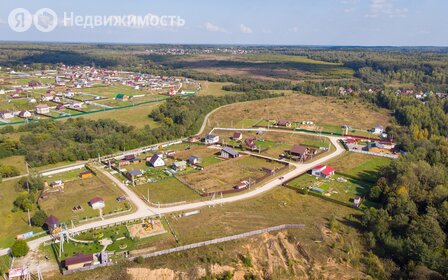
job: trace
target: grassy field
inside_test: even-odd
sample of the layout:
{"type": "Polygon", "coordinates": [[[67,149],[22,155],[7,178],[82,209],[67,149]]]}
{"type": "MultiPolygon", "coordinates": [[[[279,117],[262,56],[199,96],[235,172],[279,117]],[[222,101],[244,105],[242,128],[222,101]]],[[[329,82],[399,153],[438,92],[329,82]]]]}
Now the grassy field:
{"type": "Polygon", "coordinates": [[[189,174],[182,176],[182,179],[199,191],[207,191],[207,192],[224,190],[228,189],[232,189],[235,185],[241,181],[250,178],[255,179],[267,174],[259,169],[263,167],[270,168],[279,168],[284,165],[274,162],[269,162],[263,159],[257,158],[250,156],[241,156],[238,158],[224,161],[207,167],[202,171],[189,174]]]}
{"type": "Polygon", "coordinates": [[[172,203],[177,202],[197,200],[201,198],[198,194],[180,182],[176,178],[172,177],[171,178],[167,178],[154,183],[150,183],[139,185],[135,187],[136,192],[142,196],[147,197],[149,192],[149,200],[154,203],[172,203]]]}
{"type": "MultiPolygon", "coordinates": [[[[288,223],[298,223],[306,225],[303,229],[293,230],[288,230],[286,234],[294,247],[300,247],[312,261],[309,268],[318,279],[331,278],[339,274],[340,279],[347,277],[358,279],[366,278],[358,273],[361,268],[357,263],[361,257],[364,249],[359,235],[357,231],[358,223],[355,216],[360,213],[353,209],[336,205],[312,196],[304,196],[285,188],[279,188],[252,199],[228,204],[221,207],[207,208],[202,208],[200,214],[182,218],[172,217],[168,218],[180,240],[181,244],[189,244],[263,228],[288,223]],[[330,230],[329,221],[332,217],[336,217],[336,225],[330,230]],[[316,271],[317,267],[322,274],[316,271]]],[[[130,277],[126,272],[129,267],[145,269],[165,268],[186,272],[191,272],[191,268],[209,268],[213,265],[230,266],[245,269],[240,260],[242,255],[250,254],[252,258],[252,265],[246,270],[266,270],[273,279],[294,279],[295,275],[288,272],[288,260],[290,265],[301,264],[305,257],[301,256],[294,260],[289,253],[278,253],[290,250],[289,244],[282,242],[278,248],[276,242],[278,236],[276,232],[245,239],[214,245],[149,259],[142,265],[130,263],[105,269],[100,269],[69,276],[64,276],[63,279],[69,279],[108,277],[119,275],[123,278],[130,277]],[[284,271],[283,265],[287,265],[284,271]],[[278,254],[283,257],[277,258],[278,254]]],[[[54,279],[62,279],[60,275],[54,279]]]]}
{"type": "MultiPolygon", "coordinates": [[[[28,222],[27,213],[20,211],[14,212],[10,211],[13,209],[13,202],[15,198],[24,190],[17,186],[17,180],[12,180],[0,183],[0,214],[1,218],[0,229],[0,248],[4,248],[8,247],[12,245],[15,239],[16,235],[24,233],[29,231],[33,231],[36,233],[42,231],[42,229],[34,227],[29,227],[28,222]]],[[[33,214],[31,211],[31,215],[33,214]]]]}
{"type": "Polygon", "coordinates": [[[199,93],[201,95],[221,96],[224,95],[238,93],[236,92],[226,91],[221,88],[226,85],[232,85],[233,83],[212,82],[206,81],[200,81],[202,87],[199,93]]]}
{"type": "Polygon", "coordinates": [[[118,85],[96,85],[93,87],[89,88],[75,89],[76,92],[80,92],[93,94],[106,97],[109,98],[115,98],[116,95],[122,93],[130,96],[134,95],[141,94],[141,92],[133,88],[128,86],[118,85]]]}
{"type": "Polygon", "coordinates": [[[19,170],[20,174],[26,174],[27,170],[24,156],[13,156],[1,159],[0,160],[0,165],[7,165],[16,167],[19,170]]]}
{"type": "MultiPolygon", "coordinates": [[[[349,204],[353,203],[353,199],[358,196],[365,197],[368,193],[371,187],[377,180],[380,167],[384,166],[390,163],[391,159],[355,153],[345,153],[327,163],[336,169],[336,173],[332,178],[328,179],[317,178],[308,174],[300,176],[293,180],[288,182],[288,186],[298,189],[313,187],[321,189],[324,191],[321,195],[349,204]],[[335,180],[338,178],[342,178],[342,180],[335,180]]],[[[364,200],[364,206],[370,206],[371,202],[364,200]]]]}
{"type": "Polygon", "coordinates": [[[386,126],[390,124],[391,116],[389,111],[382,109],[375,109],[369,105],[362,104],[358,101],[344,101],[329,97],[317,97],[299,94],[301,95],[295,95],[266,100],[260,100],[235,104],[220,109],[211,116],[208,122],[208,131],[215,126],[228,127],[232,126],[237,127],[237,123],[242,120],[251,119],[255,119],[278,120],[283,119],[295,122],[308,121],[312,121],[319,126],[327,125],[336,126],[349,125],[353,127],[360,128],[369,129],[379,124],[386,126]]]}
{"type": "Polygon", "coordinates": [[[152,103],[150,104],[146,104],[124,109],[107,111],[82,116],[83,118],[95,120],[104,119],[112,119],[116,120],[121,123],[134,126],[138,128],[142,128],[148,125],[152,128],[160,127],[158,123],[153,120],[148,116],[152,111],[152,110],[160,105],[160,103],[152,103]]]}
{"type": "MultiPolygon", "coordinates": [[[[243,131],[243,140],[247,138],[253,138],[257,139],[256,144],[261,150],[261,154],[272,157],[277,158],[286,151],[290,150],[295,145],[301,145],[308,146],[312,148],[329,147],[329,143],[327,139],[322,137],[291,132],[291,133],[284,132],[270,131],[260,134],[255,132],[243,131]]],[[[226,144],[235,145],[240,145],[240,142],[230,139],[234,132],[239,130],[232,131],[222,130],[214,130],[213,133],[221,137],[221,141],[225,141],[226,144]]],[[[244,141],[242,146],[245,147],[244,141]]]]}
{"type": "Polygon", "coordinates": [[[366,155],[357,153],[344,153],[344,154],[330,161],[329,164],[335,168],[337,173],[350,178],[366,182],[373,183],[378,179],[378,173],[380,168],[387,165],[391,163],[392,159],[370,155],[366,155]]]}
{"type": "MultiPolygon", "coordinates": [[[[118,225],[118,226],[97,230],[91,230],[76,236],[76,240],[95,241],[99,239],[108,238],[115,240],[111,245],[107,246],[107,250],[117,252],[137,250],[144,248],[160,249],[175,246],[175,240],[168,232],[148,238],[132,240],[129,236],[126,225],[118,225]]],[[[56,253],[58,249],[58,245],[41,247],[41,250],[47,255],[52,257],[52,259],[62,261],[69,257],[79,253],[89,254],[99,252],[104,248],[100,244],[96,242],[88,244],[72,242],[64,244],[64,252],[60,258],[56,253]]],[[[166,224],[162,221],[165,228],[167,228],[166,224]]]]}
{"type": "Polygon", "coordinates": [[[83,167],[83,168],[73,170],[56,174],[51,175],[44,177],[43,178],[49,183],[53,181],[62,180],[65,182],[67,181],[78,180],[80,179],[79,174],[88,170],[88,169],[83,167]]]}
{"type": "Polygon", "coordinates": [[[274,54],[270,53],[258,53],[256,54],[239,55],[219,54],[201,54],[178,57],[167,57],[159,59],[159,63],[178,68],[185,68],[214,75],[228,75],[261,79],[272,80],[279,79],[297,81],[304,79],[353,79],[353,70],[344,67],[340,64],[314,60],[298,56],[274,54]]]}
{"type": "Polygon", "coordinates": [[[112,186],[112,182],[106,182],[98,177],[95,176],[87,179],[79,179],[66,182],[63,191],[49,194],[48,198],[39,200],[40,207],[48,213],[48,215],[52,214],[56,216],[62,221],[69,223],[71,219],[75,222],[87,218],[95,217],[99,216],[99,211],[91,208],[88,204],[89,200],[97,196],[103,198],[106,205],[103,210],[103,214],[107,214],[125,210],[125,202],[119,202],[115,199],[122,194],[116,186],[112,186]],[[73,212],[72,208],[79,205],[84,209],[78,212],[73,212]]]}

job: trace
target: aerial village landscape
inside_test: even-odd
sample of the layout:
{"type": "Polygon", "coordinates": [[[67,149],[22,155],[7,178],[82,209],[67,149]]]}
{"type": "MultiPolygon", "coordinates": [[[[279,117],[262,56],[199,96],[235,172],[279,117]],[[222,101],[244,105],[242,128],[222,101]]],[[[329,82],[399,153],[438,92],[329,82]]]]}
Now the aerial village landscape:
{"type": "Polygon", "coordinates": [[[104,280],[281,280],[285,279],[326,280],[448,280],[448,42],[447,1],[364,0],[318,1],[124,1],[43,1],[19,0],[2,2],[0,18],[0,279],[9,280],[104,280]]]}

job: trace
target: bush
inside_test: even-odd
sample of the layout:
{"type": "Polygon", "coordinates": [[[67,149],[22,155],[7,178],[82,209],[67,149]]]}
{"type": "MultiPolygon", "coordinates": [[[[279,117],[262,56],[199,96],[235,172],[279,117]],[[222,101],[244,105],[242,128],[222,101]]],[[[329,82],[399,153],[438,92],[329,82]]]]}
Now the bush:
{"type": "Polygon", "coordinates": [[[22,257],[26,255],[28,253],[29,249],[29,248],[26,241],[24,240],[19,240],[15,241],[11,248],[11,254],[15,257],[22,257]]]}
{"type": "Polygon", "coordinates": [[[252,267],[252,259],[250,255],[243,255],[245,256],[241,256],[241,259],[245,267],[252,267]]]}
{"type": "Polygon", "coordinates": [[[140,256],[135,259],[136,263],[141,264],[143,264],[145,259],[144,258],[143,256],[140,256]]]}
{"type": "Polygon", "coordinates": [[[48,217],[44,210],[39,210],[37,211],[36,211],[31,219],[31,221],[32,225],[36,226],[41,227],[43,226],[48,217]]]}

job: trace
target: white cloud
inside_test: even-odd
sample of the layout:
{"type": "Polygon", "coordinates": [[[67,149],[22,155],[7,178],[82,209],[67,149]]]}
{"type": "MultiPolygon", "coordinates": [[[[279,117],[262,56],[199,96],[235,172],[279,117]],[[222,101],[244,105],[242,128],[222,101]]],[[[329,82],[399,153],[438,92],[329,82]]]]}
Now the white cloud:
{"type": "Polygon", "coordinates": [[[288,29],[289,32],[298,33],[300,31],[299,27],[295,26],[293,27],[288,29]]]}
{"type": "Polygon", "coordinates": [[[205,29],[210,32],[221,32],[223,33],[227,31],[225,29],[213,24],[209,22],[208,22],[206,23],[205,24],[205,29]]]}
{"type": "Polygon", "coordinates": [[[262,33],[267,34],[272,34],[272,30],[270,29],[264,29],[263,28],[262,33]]]}
{"type": "Polygon", "coordinates": [[[355,8],[351,7],[353,8],[348,8],[344,9],[344,13],[353,13],[355,10],[355,8]]]}
{"type": "Polygon", "coordinates": [[[372,18],[376,18],[382,16],[387,16],[392,18],[399,17],[406,17],[408,10],[407,8],[396,8],[392,0],[371,0],[370,5],[370,10],[366,17],[372,18]]]}
{"type": "Polygon", "coordinates": [[[240,30],[242,33],[249,34],[253,33],[253,30],[249,27],[243,24],[240,25],[240,30]]]}

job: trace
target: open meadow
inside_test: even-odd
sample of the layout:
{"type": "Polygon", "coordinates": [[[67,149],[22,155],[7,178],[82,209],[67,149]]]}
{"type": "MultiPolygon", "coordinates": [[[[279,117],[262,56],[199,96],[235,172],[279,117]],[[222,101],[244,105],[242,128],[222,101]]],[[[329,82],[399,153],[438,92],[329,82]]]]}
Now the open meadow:
{"type": "Polygon", "coordinates": [[[207,124],[209,129],[216,127],[233,127],[237,128],[254,126],[257,122],[255,121],[248,122],[247,124],[241,123],[244,120],[257,120],[260,122],[264,120],[287,120],[293,122],[312,121],[317,125],[325,128],[325,126],[340,127],[344,125],[348,125],[354,128],[359,128],[370,129],[379,124],[386,126],[390,124],[391,120],[391,116],[390,112],[384,109],[379,109],[355,100],[342,100],[331,97],[317,97],[309,95],[298,94],[285,97],[281,97],[267,100],[260,100],[234,104],[222,108],[212,114],[207,124]]]}
{"type": "Polygon", "coordinates": [[[283,167],[283,165],[273,161],[269,161],[251,156],[245,155],[235,159],[230,159],[207,167],[201,171],[188,174],[181,176],[182,179],[194,188],[202,192],[209,192],[226,190],[231,189],[242,180],[254,180],[265,175],[265,171],[262,171],[261,168],[275,169],[283,167]]]}
{"type": "Polygon", "coordinates": [[[103,209],[103,215],[123,211],[129,209],[129,202],[123,201],[117,201],[117,197],[123,195],[121,191],[109,181],[105,181],[105,177],[99,177],[95,176],[85,179],[73,179],[65,182],[64,187],[61,191],[53,191],[49,190],[45,198],[40,198],[39,203],[40,207],[49,215],[52,214],[62,221],[69,223],[72,219],[75,223],[86,218],[90,218],[99,216],[99,211],[94,209],[88,204],[89,200],[95,197],[101,197],[105,202],[105,206],[103,209]],[[81,210],[74,211],[73,208],[77,207],[80,206],[81,210]]]}

